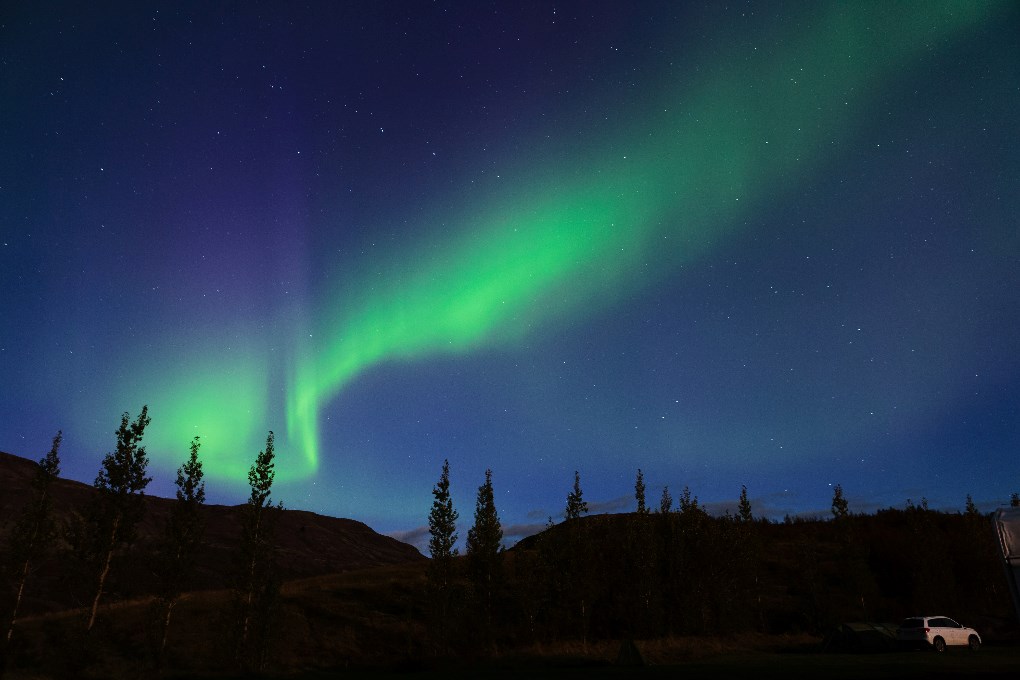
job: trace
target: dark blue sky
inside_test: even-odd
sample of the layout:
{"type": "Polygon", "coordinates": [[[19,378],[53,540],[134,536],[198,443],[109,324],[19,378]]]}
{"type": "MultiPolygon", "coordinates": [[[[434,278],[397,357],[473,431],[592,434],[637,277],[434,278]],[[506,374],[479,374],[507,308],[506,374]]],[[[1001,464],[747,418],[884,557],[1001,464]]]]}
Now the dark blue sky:
{"type": "Polygon", "coordinates": [[[651,497],[687,486],[714,510],[733,505],[743,483],[761,514],[827,512],[833,483],[842,484],[855,511],[927,498],[934,507],[962,508],[966,493],[989,509],[1020,489],[1020,378],[1018,185],[1020,181],[1020,14],[1013,3],[940,2],[790,7],[767,3],[247,3],[235,5],[131,2],[95,7],[64,3],[7,3],[0,21],[0,450],[38,459],[61,428],[65,475],[91,482],[123,412],[151,406],[152,493],[166,495],[192,436],[203,437],[211,501],[232,504],[246,498],[245,472],[272,429],[280,456],[277,495],[287,506],[363,520],[379,530],[410,536],[424,524],[443,459],[450,460],[455,501],[467,522],[486,468],[493,468],[497,505],[512,541],[561,513],[576,469],[594,509],[630,510],[635,472],[642,467],[651,497]]]}

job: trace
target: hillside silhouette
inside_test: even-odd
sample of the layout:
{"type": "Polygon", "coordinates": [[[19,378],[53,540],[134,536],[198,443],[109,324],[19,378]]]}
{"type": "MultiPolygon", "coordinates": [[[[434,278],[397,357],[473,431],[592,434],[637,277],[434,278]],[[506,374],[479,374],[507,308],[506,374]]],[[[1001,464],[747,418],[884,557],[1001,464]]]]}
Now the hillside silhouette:
{"type": "MultiPolygon", "coordinates": [[[[350,519],[335,518],[299,510],[284,510],[280,518],[277,534],[277,565],[280,576],[284,581],[407,562],[424,562],[426,558],[414,547],[378,533],[363,523],[350,519]]],[[[204,505],[201,510],[206,526],[204,540],[196,556],[194,573],[189,591],[228,588],[229,569],[241,535],[241,512],[244,506],[204,505]]],[[[109,590],[115,597],[134,598],[152,594],[155,586],[150,561],[175,500],[145,495],[145,515],[139,525],[137,540],[126,553],[109,590]]],[[[38,567],[23,604],[23,615],[56,611],[83,606],[84,593],[75,589],[75,583],[61,569],[61,550],[68,547],[63,544],[38,567]]],[[[31,481],[37,467],[34,461],[0,451],[0,538],[5,536],[31,494],[31,481]]],[[[82,511],[95,491],[92,486],[59,477],[53,484],[53,505],[58,523],[67,524],[75,514],[82,511]]]]}
{"type": "MultiPolygon", "coordinates": [[[[484,669],[588,668],[617,663],[690,664],[709,655],[818,649],[826,632],[849,620],[896,622],[919,613],[943,613],[977,628],[991,646],[1020,639],[989,519],[975,512],[947,513],[930,510],[925,503],[863,515],[775,523],[743,517],[712,517],[685,496],[680,511],[580,516],[550,527],[501,553],[483,602],[467,557],[453,557],[442,608],[437,608],[426,559],[413,547],[378,534],[360,522],[288,510],[281,514],[276,561],[282,582],[267,651],[267,670],[275,673],[413,671],[484,669]]],[[[86,641],[81,632],[83,605],[65,545],[58,545],[33,576],[9,668],[32,677],[137,677],[151,670],[152,548],[173,501],[146,496],[146,514],[135,543],[124,551],[95,631],[86,641]]],[[[228,576],[240,530],[240,506],[203,508],[208,527],[192,581],[178,604],[162,671],[172,676],[233,677],[237,669],[225,651],[232,595],[228,576]]],[[[4,534],[26,500],[35,462],[0,453],[0,532],[4,534]]],[[[69,520],[94,492],[89,485],[58,479],[53,490],[58,517],[69,520]]],[[[993,665],[1010,665],[1016,656],[984,656],[993,665]]]]}

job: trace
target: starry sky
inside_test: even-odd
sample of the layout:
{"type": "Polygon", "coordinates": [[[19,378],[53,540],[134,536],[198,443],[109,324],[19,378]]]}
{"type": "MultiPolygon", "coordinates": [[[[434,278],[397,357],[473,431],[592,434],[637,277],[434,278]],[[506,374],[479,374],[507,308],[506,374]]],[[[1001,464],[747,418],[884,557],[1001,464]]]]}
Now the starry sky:
{"type": "Polygon", "coordinates": [[[211,503],[239,503],[247,497],[246,472],[272,429],[278,446],[276,496],[289,507],[360,519],[379,531],[420,542],[442,461],[449,458],[454,499],[466,531],[486,468],[492,468],[497,506],[510,542],[561,515],[577,469],[592,511],[632,511],[635,472],[642,468],[652,505],[667,484],[676,496],[685,485],[714,512],[733,506],[744,484],[759,515],[826,513],[837,482],[858,512],[926,498],[933,507],[961,509],[967,493],[989,510],[1020,489],[1020,125],[1020,4],[969,0],[886,3],[660,2],[133,2],[7,2],[0,13],[0,450],[37,459],[62,428],[64,476],[91,483],[122,415],[149,406],[150,493],[169,495],[192,436],[201,436],[211,503]]]}

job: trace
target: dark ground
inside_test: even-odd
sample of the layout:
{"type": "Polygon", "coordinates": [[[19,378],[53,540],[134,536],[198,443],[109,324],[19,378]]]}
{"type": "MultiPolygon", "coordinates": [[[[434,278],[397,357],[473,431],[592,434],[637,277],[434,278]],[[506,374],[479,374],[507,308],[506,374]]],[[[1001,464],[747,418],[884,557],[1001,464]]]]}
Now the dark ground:
{"type": "Polygon", "coordinates": [[[324,680],[336,678],[478,678],[621,678],[628,677],[651,678],[718,679],[736,677],[760,679],[824,677],[828,680],[871,678],[1008,678],[1014,680],[1020,676],[1020,647],[986,647],[976,654],[963,650],[951,650],[943,655],[919,651],[878,654],[834,654],[811,652],[727,654],[688,663],[658,666],[624,667],[563,660],[562,665],[554,664],[538,666],[528,664],[456,669],[412,670],[381,672],[377,670],[321,672],[290,676],[296,680],[324,680]]]}
{"type": "MultiPolygon", "coordinates": [[[[766,680],[773,678],[825,678],[829,680],[887,679],[976,678],[1014,680],[1020,676],[1020,647],[1014,646],[984,647],[979,653],[953,649],[942,655],[924,651],[916,651],[873,654],[837,654],[814,651],[758,652],[719,655],[687,663],[637,667],[623,667],[580,659],[544,660],[540,663],[525,661],[478,666],[392,669],[342,669],[291,675],[264,675],[206,676],[207,680],[261,678],[276,680],[328,680],[372,678],[440,679],[455,680],[481,677],[498,679],[541,678],[675,678],[716,680],[739,677],[766,680]]],[[[170,676],[176,678],[204,676],[170,676]]]]}

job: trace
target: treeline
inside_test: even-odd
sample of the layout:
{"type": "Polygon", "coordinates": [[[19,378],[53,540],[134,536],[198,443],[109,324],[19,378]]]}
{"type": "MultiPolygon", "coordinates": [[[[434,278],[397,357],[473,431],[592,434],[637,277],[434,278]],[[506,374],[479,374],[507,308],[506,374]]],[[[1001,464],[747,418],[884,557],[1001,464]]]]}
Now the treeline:
{"type": "MultiPolygon", "coordinates": [[[[758,632],[821,632],[844,620],[896,621],[915,613],[941,613],[967,620],[1010,617],[1011,605],[991,527],[969,497],[963,513],[936,512],[924,500],[869,515],[853,514],[841,487],[835,486],[829,520],[789,518],[778,524],[756,516],[744,486],[735,513],[712,517],[687,486],[674,498],[668,487],[650,503],[641,469],[634,480],[635,513],[589,516],[578,471],[565,498],[564,520],[506,550],[489,469],[477,490],[472,521],[464,537],[465,555],[459,555],[458,510],[453,506],[448,460],[432,490],[433,502],[428,517],[430,559],[423,580],[416,564],[409,564],[394,625],[406,637],[406,656],[478,657],[561,642],[586,646],[597,641],[758,632]]],[[[60,627],[65,676],[83,676],[107,654],[130,660],[133,668],[181,667],[167,656],[167,637],[183,594],[192,588],[196,552],[206,539],[201,511],[206,496],[199,438],[194,439],[177,472],[176,497],[155,549],[139,550],[135,539],[146,505],[141,502],[150,479],[143,438],[150,419],[145,407],[135,419],[123,414],[113,450],[103,458],[91,494],[68,522],[57,522],[53,507],[53,484],[60,474],[60,432],[36,469],[30,498],[4,540],[5,599],[1,604],[4,661],[19,658],[19,613],[25,593],[38,587],[38,564],[58,565],[63,584],[77,592],[82,614],[71,638],[60,627]],[[109,606],[121,582],[143,571],[156,586],[147,617],[145,643],[118,637],[109,606]]],[[[283,507],[271,498],[275,466],[274,437],[271,431],[247,474],[250,489],[233,558],[222,565],[230,575],[231,597],[206,599],[223,611],[191,622],[217,641],[213,657],[203,654],[203,663],[221,670],[257,671],[272,665],[270,653],[287,654],[285,624],[330,626],[344,614],[319,603],[312,612],[282,598],[274,532],[283,507]]],[[[193,634],[173,654],[196,653],[193,634]]],[[[26,658],[22,668],[39,660],[26,658]]]]}
{"type": "MultiPolygon", "coordinates": [[[[59,564],[60,582],[75,590],[83,612],[76,640],[66,641],[79,649],[62,654],[81,670],[119,641],[109,639],[99,624],[111,596],[110,587],[117,572],[144,572],[156,585],[148,622],[146,653],[155,669],[164,665],[168,633],[179,598],[192,586],[196,555],[203,542],[205,527],[201,510],[205,502],[205,483],[198,436],[191,441],[188,454],[176,472],[176,498],[154,550],[141,553],[136,544],[138,526],[145,518],[144,492],[151,480],[143,437],[151,419],[145,406],[134,420],[125,412],[116,433],[116,447],[103,457],[88,500],[73,512],[70,521],[58,522],[53,507],[53,484],[60,474],[61,431],[54,437],[51,449],[39,462],[32,483],[32,493],[6,539],[2,568],[8,586],[1,610],[4,637],[0,641],[0,677],[18,651],[18,623],[25,592],[31,589],[41,563],[59,564]]],[[[241,534],[232,564],[223,565],[231,574],[232,594],[228,611],[222,612],[225,663],[246,671],[264,669],[281,583],[276,574],[274,530],[283,505],[270,499],[275,473],[274,435],[271,431],[247,474],[251,492],[243,511],[241,534]]]]}
{"type": "Polygon", "coordinates": [[[711,516],[685,486],[675,504],[667,486],[654,512],[646,501],[643,475],[639,469],[635,483],[636,513],[588,516],[577,471],[566,500],[565,521],[504,551],[500,544],[502,534],[492,498],[491,470],[478,490],[473,526],[469,529],[465,558],[456,559],[456,512],[450,499],[448,463],[444,463],[430,517],[429,625],[436,654],[466,654],[562,641],[588,643],[597,640],[650,639],[681,635],[714,635],[753,631],[765,633],[822,632],[843,621],[896,621],[919,612],[951,612],[962,618],[1010,619],[1010,601],[989,519],[978,511],[968,495],[965,513],[943,513],[909,501],[905,510],[888,509],[869,516],[853,514],[840,486],[835,486],[830,519],[772,521],[754,517],[746,488],[742,487],[736,515],[711,516]]]}

